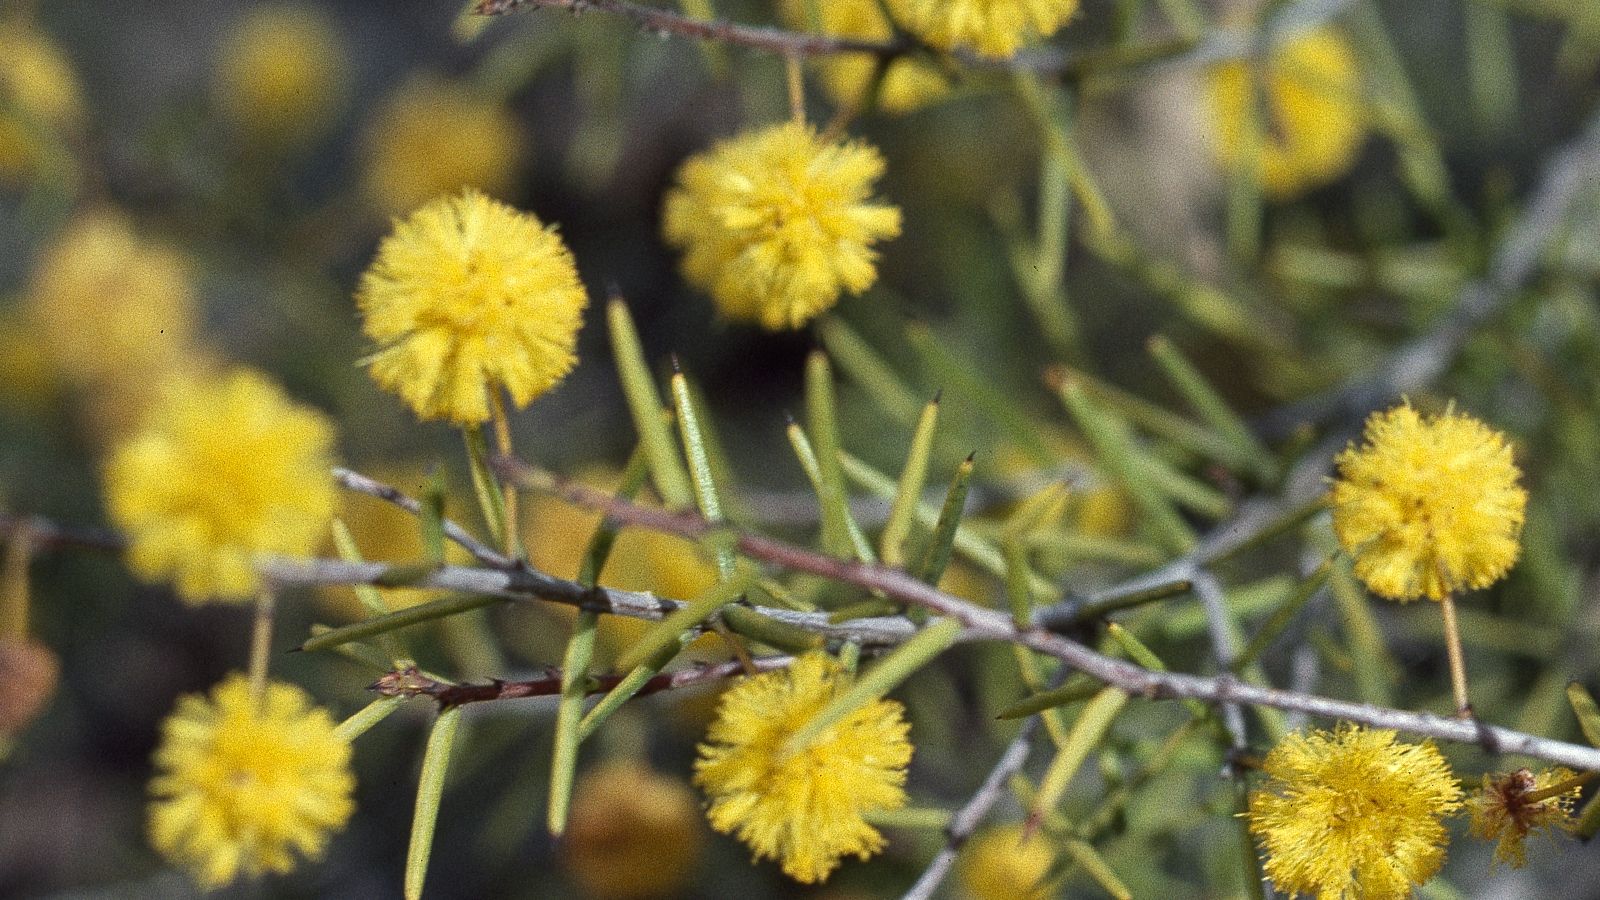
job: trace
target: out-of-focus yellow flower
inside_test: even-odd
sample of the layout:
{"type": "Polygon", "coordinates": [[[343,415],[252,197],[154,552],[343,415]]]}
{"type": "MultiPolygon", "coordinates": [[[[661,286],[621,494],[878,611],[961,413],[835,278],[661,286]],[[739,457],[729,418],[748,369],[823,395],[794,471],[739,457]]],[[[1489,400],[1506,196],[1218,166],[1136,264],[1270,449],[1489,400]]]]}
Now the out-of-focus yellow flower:
{"type": "Polygon", "coordinates": [[[39,337],[37,325],[16,310],[0,315],[0,405],[21,412],[33,414],[42,413],[52,408],[60,393],[59,369],[49,349],[39,337]]]}
{"type": "Polygon", "coordinates": [[[1292,733],[1268,754],[1263,767],[1269,778],[1265,788],[1250,796],[1249,828],[1267,851],[1266,875],[1281,892],[1314,894],[1323,898],[1402,898],[1434,875],[1442,865],[1448,834],[1440,819],[1460,809],[1462,791],[1449,767],[1432,743],[1410,744],[1395,741],[1396,732],[1344,725],[1334,732],[1292,733]]]}
{"type": "MultiPolygon", "coordinates": [[[[784,0],[781,8],[785,22],[793,28],[837,36],[870,40],[887,40],[894,36],[893,26],[877,0],[784,0]]],[[[890,62],[878,89],[877,106],[888,113],[907,112],[927,104],[948,92],[948,81],[937,67],[922,59],[902,58],[890,62]]],[[[865,54],[835,54],[818,60],[823,85],[834,101],[842,107],[859,108],[866,102],[879,61],[865,54]]]]}
{"type": "Polygon", "coordinates": [[[490,391],[503,389],[522,407],[557,384],[576,363],[576,337],[587,301],[572,255],[558,234],[535,217],[472,190],[433,201],[396,224],[362,278],[356,295],[366,333],[379,347],[366,362],[376,383],[402,397],[423,420],[446,419],[458,425],[480,424],[490,418],[490,391]]]}
{"type": "Polygon", "coordinates": [[[877,279],[875,243],[900,233],[900,210],[869,199],[873,183],[884,171],[884,160],[877,150],[860,142],[825,143],[807,126],[791,122],[740,135],[684,162],[665,200],[663,222],[665,240],[684,251],[682,269],[686,279],[709,292],[723,314],[735,320],[755,321],[770,329],[797,328],[836,303],[841,293],[861,294],[877,279]]]}
{"type": "Polygon", "coordinates": [[[354,809],[350,745],[336,733],[334,719],[295,685],[269,682],[259,709],[246,678],[235,674],[214,688],[209,699],[199,695],[184,696],[162,726],[162,742],[154,758],[157,773],[150,786],[149,832],[152,845],[173,863],[189,872],[203,889],[216,889],[240,877],[291,871],[298,856],[319,858],[332,832],[342,828],[354,809]]]}
{"type": "Polygon", "coordinates": [[[846,854],[866,860],[885,846],[882,835],[862,818],[865,812],[901,807],[907,799],[903,786],[912,751],[901,704],[881,699],[861,707],[801,749],[790,752],[785,743],[850,684],[835,660],[818,652],[800,658],[788,668],[747,678],[723,694],[718,715],[701,747],[694,781],[711,798],[707,816],[717,832],[734,833],[752,849],[756,858],[778,858],[786,875],[804,883],[823,882],[846,854]]]}
{"type": "Polygon", "coordinates": [[[988,828],[974,836],[962,852],[957,869],[961,885],[973,900],[1044,900],[1051,896],[1050,884],[1046,879],[1056,857],[1044,837],[1037,833],[1029,835],[1020,823],[988,828]]]}
{"type": "Polygon", "coordinates": [[[1442,415],[1424,418],[1407,403],[1368,418],[1362,447],[1350,446],[1335,459],[1340,473],[1330,493],[1333,526],[1340,543],[1353,558],[1356,573],[1377,595],[1404,602],[1422,597],[1437,600],[1462,589],[1486,587],[1503,576],[1518,559],[1527,495],[1519,483],[1520,470],[1503,435],[1469,416],[1448,410],[1442,415]]]}
{"type": "Polygon", "coordinates": [[[49,38],[19,21],[0,21],[0,80],[0,183],[15,182],[34,172],[45,156],[49,132],[71,133],[81,127],[84,111],[80,87],[67,59],[49,38]]]}
{"type": "Polygon", "coordinates": [[[1215,118],[1214,149],[1224,166],[1258,165],[1260,181],[1267,195],[1282,199],[1336,178],[1350,168],[1368,128],[1362,105],[1361,75],[1353,50],[1336,30],[1324,26],[1286,40],[1272,51],[1259,75],[1247,61],[1231,61],[1214,67],[1208,82],[1209,101],[1215,118]],[[1259,147],[1259,158],[1247,156],[1255,145],[1259,147]]]}
{"type": "Polygon", "coordinates": [[[1472,836],[1497,842],[1494,859],[1520,869],[1526,862],[1525,840],[1535,831],[1571,830],[1576,824],[1573,814],[1582,783],[1571,783],[1575,773],[1563,768],[1555,768],[1535,773],[1523,768],[1505,775],[1484,775],[1481,790],[1471,795],[1467,801],[1472,836]],[[1571,788],[1562,791],[1562,786],[1569,783],[1571,788]]]}
{"type": "Polygon", "coordinates": [[[585,772],[574,789],[568,827],[560,847],[566,868],[584,896],[599,900],[640,900],[674,895],[688,883],[702,850],[703,834],[695,795],[683,781],[653,772],[648,766],[633,760],[604,763],[585,772]]]}
{"type": "Polygon", "coordinates": [[[991,58],[1010,57],[1027,42],[1054,35],[1078,9],[1079,0],[886,0],[891,15],[908,30],[933,46],[946,50],[964,49],[991,58]]]}
{"type": "Polygon", "coordinates": [[[380,210],[392,216],[405,213],[440,195],[472,188],[503,198],[514,187],[518,170],[525,160],[526,148],[519,124],[508,111],[459,84],[426,74],[409,79],[389,98],[366,129],[363,141],[365,152],[364,186],[367,194],[380,210]]]}
{"type": "Polygon", "coordinates": [[[222,45],[216,74],[215,93],[220,109],[238,131],[251,140],[277,144],[300,143],[320,135],[331,120],[346,91],[345,51],[333,23],[321,9],[293,4],[269,4],[255,7],[241,20],[222,45]]]}
{"type": "Polygon", "coordinates": [[[162,374],[189,368],[193,360],[197,313],[190,266],[178,253],[136,235],[129,222],[117,213],[102,210],[82,215],[57,237],[34,272],[28,306],[41,338],[62,373],[76,383],[96,391],[111,391],[125,397],[142,397],[162,374]]]}
{"type": "Polygon", "coordinates": [[[151,580],[171,580],[179,596],[191,603],[249,600],[261,587],[255,564],[261,555],[308,556],[325,540],[335,500],[330,470],[334,427],[322,413],[293,403],[272,381],[256,371],[240,369],[218,378],[181,377],[167,383],[141,428],[114,450],[105,470],[105,489],[111,520],[129,539],[127,558],[136,575],[151,580]]]}

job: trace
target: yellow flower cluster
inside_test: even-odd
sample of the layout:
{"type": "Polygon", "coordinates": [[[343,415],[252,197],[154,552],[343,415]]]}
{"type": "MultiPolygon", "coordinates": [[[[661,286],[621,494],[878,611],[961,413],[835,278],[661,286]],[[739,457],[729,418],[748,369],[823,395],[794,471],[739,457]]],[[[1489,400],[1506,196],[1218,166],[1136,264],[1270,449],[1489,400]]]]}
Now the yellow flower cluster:
{"type": "Polygon", "coordinates": [[[1003,58],[1011,56],[1027,42],[1054,35],[1077,10],[1080,0],[886,0],[889,11],[905,28],[933,46],[945,50],[965,49],[984,57],[1003,58]]]}
{"type": "Polygon", "coordinates": [[[1212,71],[1208,84],[1209,101],[1214,119],[1214,151],[1223,166],[1255,165],[1265,194],[1275,198],[1289,197],[1336,178],[1349,168],[1362,142],[1367,127],[1363,109],[1361,74],[1353,51],[1338,31],[1324,26],[1292,38],[1275,47],[1263,64],[1264,72],[1257,73],[1250,62],[1241,60],[1221,64],[1212,71]]]}
{"type": "Polygon", "coordinates": [[[471,190],[433,201],[397,223],[359,284],[356,299],[364,318],[364,332],[379,345],[367,362],[372,377],[383,387],[401,396],[423,420],[445,419],[460,425],[479,424],[490,419],[490,391],[504,389],[519,406],[527,404],[559,382],[575,363],[576,337],[587,301],[573,258],[557,233],[530,215],[471,190]]]}
{"type": "Polygon", "coordinates": [[[836,303],[841,293],[860,294],[876,281],[874,243],[900,233],[900,210],[869,199],[872,185],[885,169],[880,153],[864,143],[826,143],[805,125],[786,123],[732,138],[685,162],[664,202],[663,229],[668,242],[684,250],[683,271],[687,280],[709,292],[721,311],[731,319],[758,322],[768,329],[797,328],[836,303]]]}
{"type": "Polygon", "coordinates": [[[597,900],[639,900],[676,895],[687,885],[696,867],[704,836],[694,795],[682,780],[654,773],[648,766],[633,760],[605,763],[584,773],[574,789],[569,824],[560,848],[567,869],[585,896],[597,900]]]}
{"type": "Polygon", "coordinates": [[[247,679],[236,674],[215,687],[209,697],[186,695],[162,726],[162,740],[154,759],[158,772],[150,786],[149,832],[152,845],[173,863],[189,872],[204,889],[215,889],[244,876],[286,872],[293,868],[297,854],[316,859],[324,850],[331,833],[342,827],[354,810],[350,745],[336,733],[334,720],[295,685],[269,682],[258,706],[247,679]]]}
{"type": "Polygon", "coordinates": [[[1535,773],[1527,769],[1492,777],[1488,773],[1483,776],[1482,789],[1467,799],[1471,833],[1476,837],[1497,841],[1494,859],[1520,869],[1526,862],[1525,841],[1535,831],[1569,830],[1576,825],[1573,810],[1578,800],[1581,783],[1573,781],[1573,772],[1562,767],[1535,773]]]}
{"type": "Polygon", "coordinates": [[[966,846],[958,863],[958,874],[963,888],[973,900],[1048,900],[1053,894],[1048,876],[1056,856],[1042,834],[1030,834],[1020,822],[988,829],[976,835],[966,846]]]}
{"type": "Polygon", "coordinates": [[[901,807],[907,799],[903,786],[912,751],[901,705],[882,699],[859,708],[801,749],[789,752],[785,743],[849,685],[837,662],[824,654],[810,654],[795,661],[789,668],[748,678],[726,692],[696,763],[696,782],[710,798],[708,817],[716,831],[735,834],[761,858],[778,858],[786,875],[806,884],[823,881],[847,854],[864,860],[884,847],[883,836],[863,819],[863,812],[901,807]]]}
{"type": "Polygon", "coordinates": [[[292,403],[276,385],[258,372],[241,369],[217,378],[181,377],[167,383],[140,429],[115,449],[105,469],[105,495],[112,521],[129,539],[127,558],[135,573],[150,580],[172,580],[179,596],[192,603],[249,599],[260,589],[256,563],[261,555],[308,556],[324,539],[335,501],[330,472],[334,428],[320,412],[292,403]]]}
{"type": "Polygon", "coordinates": [[[1332,732],[1292,733],[1270,752],[1262,765],[1269,779],[1266,787],[1250,796],[1249,828],[1267,851],[1266,874],[1278,889],[1292,894],[1307,893],[1329,900],[1403,898],[1440,869],[1448,836],[1441,820],[1461,808],[1461,787],[1433,743],[1411,744],[1396,742],[1396,732],[1345,725],[1332,732]]]}
{"type": "MultiPolygon", "coordinates": [[[[782,11],[785,22],[792,28],[830,35],[868,40],[888,40],[894,35],[893,24],[885,14],[878,0],[784,0],[782,11]]],[[[890,61],[878,88],[877,107],[889,113],[903,113],[918,108],[948,92],[947,80],[937,67],[923,59],[904,57],[890,61]]],[[[836,103],[845,108],[861,108],[867,100],[880,61],[863,54],[835,54],[818,59],[823,86],[836,103]]]]}
{"type": "Polygon", "coordinates": [[[345,92],[344,50],[334,26],[320,9],[284,3],[257,6],[242,19],[222,46],[216,74],[215,94],[221,111],[236,129],[251,139],[272,144],[291,144],[317,137],[330,122],[345,92]]]}
{"type": "Polygon", "coordinates": [[[0,21],[0,74],[0,183],[17,182],[34,173],[53,142],[63,134],[69,135],[81,126],[84,115],[83,102],[78,81],[67,59],[47,36],[19,21],[0,21]]]}
{"type": "Polygon", "coordinates": [[[390,96],[367,127],[363,139],[365,168],[363,174],[365,193],[379,210],[390,215],[401,215],[439,196],[471,187],[502,198],[514,187],[515,175],[527,152],[518,123],[508,111],[459,84],[427,75],[411,78],[390,96]]]}
{"type": "Polygon", "coordinates": [[[197,315],[190,263],[176,252],[137,235],[125,217],[106,209],[83,214],[63,231],[48,248],[33,276],[28,310],[58,370],[79,385],[98,391],[113,391],[126,399],[143,392],[155,375],[187,368],[192,358],[197,315]]]}
{"type": "Polygon", "coordinates": [[[1340,472],[1330,494],[1334,530],[1342,546],[1353,556],[1356,574],[1378,595],[1403,602],[1423,597],[1438,600],[1463,589],[1485,587],[1502,577],[1517,560],[1527,498],[1511,448],[1503,436],[1472,417],[1449,410],[1440,416],[1424,417],[1407,403],[1369,418],[1362,447],[1348,447],[1336,460],[1340,472]]]}

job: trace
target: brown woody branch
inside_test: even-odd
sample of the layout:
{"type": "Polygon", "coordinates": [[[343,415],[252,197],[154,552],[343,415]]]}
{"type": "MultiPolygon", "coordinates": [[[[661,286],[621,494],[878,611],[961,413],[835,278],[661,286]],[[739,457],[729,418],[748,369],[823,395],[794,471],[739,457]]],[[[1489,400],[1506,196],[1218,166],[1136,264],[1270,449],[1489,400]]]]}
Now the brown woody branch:
{"type": "MultiPolygon", "coordinates": [[[[437,680],[411,667],[387,673],[369,688],[383,696],[406,697],[426,696],[435,700],[441,709],[472,703],[560,695],[562,678],[560,671],[552,670],[538,677],[520,680],[494,680],[486,684],[455,684],[437,680]]],[[[711,683],[747,673],[742,661],[731,661],[658,674],[647,681],[636,695],[645,695],[711,683]]],[[[608,692],[624,680],[624,675],[600,675],[591,678],[586,692],[591,695],[608,692]]],[[[755,672],[772,671],[786,667],[794,661],[792,656],[755,657],[751,661],[755,672]]]]}

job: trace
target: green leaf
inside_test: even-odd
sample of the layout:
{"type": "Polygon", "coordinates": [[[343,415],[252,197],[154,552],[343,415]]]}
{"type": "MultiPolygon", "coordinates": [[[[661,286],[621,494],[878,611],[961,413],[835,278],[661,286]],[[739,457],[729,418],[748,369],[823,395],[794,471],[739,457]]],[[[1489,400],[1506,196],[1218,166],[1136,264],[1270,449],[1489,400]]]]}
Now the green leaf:
{"type": "Polygon", "coordinates": [[[660,622],[653,626],[617,659],[617,669],[631,670],[668,649],[677,647],[684,637],[724,607],[738,599],[756,579],[757,573],[753,567],[736,572],[731,578],[715,585],[670,614],[660,622]]]}
{"type": "Polygon", "coordinates": [[[820,635],[762,614],[745,606],[735,603],[724,607],[721,612],[723,621],[731,631],[771,647],[795,654],[799,654],[820,648],[825,641],[820,635]]]}
{"type": "Polygon", "coordinates": [[[1059,750],[1047,770],[1029,814],[1030,821],[1037,822],[1057,807],[1072,779],[1088,755],[1103,739],[1115,718],[1128,700],[1128,695],[1113,687],[1106,687],[1099,690],[1085,705],[1073,722],[1065,744],[1059,750]]]}
{"type": "MultiPolygon", "coordinates": [[[[796,423],[790,422],[786,430],[791,446],[820,500],[824,493],[821,466],[809,439],[803,429],[796,423]]],[[[844,510],[844,526],[856,557],[865,562],[876,562],[876,557],[865,535],[846,506],[844,510]]]]}
{"type": "Polygon", "coordinates": [[[398,696],[386,696],[375,700],[339,724],[335,730],[336,736],[347,742],[352,741],[383,720],[403,703],[405,698],[398,696]]]}
{"type": "MultiPolygon", "coordinates": [[[[360,564],[364,561],[351,533],[343,521],[335,518],[332,528],[336,549],[341,559],[347,562],[360,564]]],[[[351,587],[369,618],[386,616],[390,610],[380,591],[371,585],[352,585],[351,587]]],[[[403,668],[409,661],[409,654],[397,636],[385,634],[378,639],[379,646],[388,657],[394,668],[403,668]]]]}
{"type": "Polygon", "coordinates": [[[506,512],[503,493],[488,464],[488,448],[483,426],[469,426],[462,431],[467,450],[471,478],[481,511],[496,546],[504,545],[507,527],[506,512]]]}
{"type": "Polygon", "coordinates": [[[1059,687],[1032,695],[1002,710],[995,718],[1009,720],[1024,718],[1051,709],[1089,699],[1098,693],[1103,686],[1099,683],[1087,678],[1075,678],[1059,687]]]}
{"type": "Polygon", "coordinates": [[[440,712],[431,731],[424,754],[405,868],[404,893],[406,900],[420,900],[431,854],[431,847],[451,753],[458,732],[462,710],[458,707],[451,707],[440,712]]]}
{"type": "Polygon", "coordinates": [[[1301,582],[1296,589],[1272,615],[1230,666],[1230,671],[1237,674],[1256,661],[1266,649],[1287,627],[1302,608],[1328,582],[1334,561],[1330,558],[1323,561],[1313,573],[1301,582]]]}
{"type": "MultiPolygon", "coordinates": [[[[681,441],[689,466],[696,503],[703,518],[712,523],[722,523],[724,519],[721,503],[699,422],[699,418],[686,379],[682,373],[675,373],[671,380],[671,388],[681,441]]],[[[715,557],[719,578],[726,579],[731,577],[735,564],[733,548],[724,545],[718,548],[715,557]]]]}
{"type": "Polygon", "coordinates": [[[1574,681],[1568,683],[1566,690],[1567,696],[1577,718],[1581,730],[1586,740],[1593,746],[1600,747],[1600,708],[1593,697],[1580,683],[1574,681]]]}
{"type": "Polygon", "coordinates": [[[827,553],[840,557],[850,556],[852,552],[847,498],[840,469],[836,401],[831,370],[827,356],[820,352],[813,352],[807,359],[805,371],[805,393],[809,436],[815,443],[819,499],[822,516],[822,546],[827,553]]]}
{"type": "Polygon", "coordinates": [[[836,697],[785,742],[783,753],[801,752],[825,731],[858,710],[885,696],[913,673],[927,664],[954,643],[961,635],[962,627],[956,620],[944,619],[928,626],[886,656],[861,676],[843,693],[836,697]]]}
{"type": "Polygon", "coordinates": [[[899,422],[908,423],[916,421],[921,404],[915,395],[884,360],[876,353],[866,341],[836,316],[825,316],[817,323],[817,331],[830,356],[850,378],[864,390],[883,411],[899,422]]]}
{"type": "Polygon", "coordinates": [[[330,629],[308,639],[297,649],[308,652],[331,648],[425,622],[500,603],[509,602],[509,598],[491,595],[453,595],[343,627],[330,629]]]}
{"type": "Polygon", "coordinates": [[[1076,839],[1068,839],[1062,844],[1068,855],[1097,883],[1109,894],[1118,900],[1132,900],[1133,894],[1115,873],[1096,849],[1086,842],[1076,839]]]}
{"type": "Polygon", "coordinates": [[[1147,345],[1150,353],[1169,380],[1206,424],[1230,443],[1241,457],[1250,460],[1252,473],[1264,480],[1273,479],[1277,467],[1270,453],[1204,376],[1162,335],[1151,337],[1147,345]]]}
{"type": "Polygon", "coordinates": [[[663,404],[644,358],[643,350],[630,313],[620,297],[613,297],[608,304],[607,311],[612,347],[620,379],[639,438],[649,462],[653,480],[666,506],[672,509],[689,509],[694,501],[689,479],[667,425],[663,418],[663,404]]]}
{"type": "Polygon", "coordinates": [[[960,526],[975,465],[973,456],[969,455],[958,467],[949,487],[943,504],[933,525],[932,536],[915,575],[926,584],[937,585],[942,578],[951,558],[952,551],[960,535],[960,526]]]}
{"type": "Polygon", "coordinates": [[[583,704],[590,683],[587,673],[593,654],[597,631],[598,614],[589,610],[579,610],[563,659],[561,693],[558,706],[552,755],[547,823],[548,832],[555,837],[563,835],[567,821],[581,738],[579,727],[583,712],[583,704]]]}
{"type": "Polygon", "coordinates": [[[879,555],[885,564],[894,567],[903,566],[905,559],[905,542],[909,535],[926,481],[939,411],[939,400],[937,396],[924,407],[918,420],[887,520],[880,537],[879,555]]]}

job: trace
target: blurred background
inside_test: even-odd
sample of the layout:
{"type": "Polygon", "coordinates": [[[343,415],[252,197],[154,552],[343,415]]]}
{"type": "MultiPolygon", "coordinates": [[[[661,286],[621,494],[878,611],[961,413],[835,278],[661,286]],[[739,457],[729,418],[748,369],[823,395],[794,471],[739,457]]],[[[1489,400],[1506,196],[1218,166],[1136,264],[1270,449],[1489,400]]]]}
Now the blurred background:
{"type": "MultiPolygon", "coordinates": [[[[1360,420],[1297,429],[1287,404],[1370,374],[1389,351],[1436,326],[1490,262],[1557,150],[1593,127],[1600,90],[1600,6],[1586,0],[1379,0],[1252,4],[1088,0],[1061,35],[1026,52],[1064,79],[927,61],[920,90],[883,96],[847,126],[889,159],[878,193],[904,210],[903,236],[882,246],[879,284],[804,331],[776,334],[721,320],[658,237],[660,200],[683,158],[743,129],[788,117],[783,63],[771,55],[644,34],[616,16],[532,10],[490,21],[463,17],[458,1],[0,3],[0,505],[78,527],[103,524],[97,473],[160,370],[216,360],[258,366],[338,421],[344,462],[416,493],[433,464],[466,486],[459,437],[441,424],[420,424],[355,364],[368,350],[350,293],[392,218],[439,194],[474,185],[559,225],[593,298],[576,371],[513,422],[521,455],[608,487],[634,442],[600,313],[610,291],[627,298],[653,365],[674,353],[706,403],[736,520],[804,541],[815,536],[815,503],[784,436],[785,412],[799,412],[805,355],[823,346],[840,376],[843,446],[868,468],[897,473],[921,403],[944,390],[933,484],[976,451],[975,515],[998,523],[1014,500],[1064,477],[1076,488],[1060,541],[1040,550],[1040,574],[1082,592],[1154,566],[1162,558],[1052,392],[1065,373],[1088,381],[1112,409],[1184,408],[1145,347],[1164,334],[1285,457],[1360,420]],[[1236,94],[1252,90],[1248,67],[1217,60],[1287,43],[1267,23],[1336,37],[1266,88],[1283,111],[1241,144],[1236,94]],[[1229,163],[1280,148],[1259,170],[1229,163]]],[[[161,587],[134,583],[111,553],[54,548],[32,561],[33,633],[59,660],[59,683],[43,712],[0,746],[0,897],[175,897],[194,889],[155,857],[143,838],[145,788],[159,724],[181,694],[204,690],[246,661],[248,609],[184,606],[161,587]]],[[[641,699],[587,748],[572,836],[558,849],[542,834],[552,706],[535,700],[473,708],[444,801],[429,882],[432,897],[875,897],[903,891],[941,842],[937,829],[892,828],[886,855],[805,890],[706,828],[686,778],[714,693],[641,699]]],[[[1493,721],[1572,740],[1562,685],[1596,678],[1594,579],[1600,520],[1600,170],[1589,161],[1572,207],[1502,314],[1477,332],[1419,406],[1458,405],[1515,437],[1532,497],[1524,561],[1508,580],[1463,609],[1478,712],[1493,721]]],[[[1435,610],[1376,603],[1338,577],[1265,660],[1265,676],[1281,684],[1308,665],[1318,692],[1417,709],[1449,705],[1435,610]]],[[[1243,892],[1230,792],[1213,747],[1187,746],[1108,823],[1101,852],[1139,897],[1232,897],[1243,892]]],[[[357,743],[358,813],[321,861],[227,896],[397,897],[428,710],[419,703],[357,743]]],[[[917,807],[959,806],[1015,732],[993,714],[1025,693],[1009,649],[966,647],[902,688],[918,749],[909,787],[917,807]]],[[[528,673],[559,661],[568,615],[517,605],[454,619],[412,635],[423,663],[466,680],[528,673]]],[[[1600,861],[1576,843],[1534,848],[1530,868],[1489,874],[1487,848],[1460,840],[1428,896],[1596,896],[1600,861]]],[[[1331,546],[1315,531],[1227,573],[1228,598],[1240,622],[1257,622],[1331,546]]],[[[628,535],[605,582],[682,598],[713,577],[687,544],[628,535]]],[[[1183,715],[1155,705],[1126,714],[1068,817],[1090,817],[1127,759],[1144,759],[1183,715]]],[[[305,685],[340,717],[363,706],[377,671],[342,655],[278,653],[273,674],[305,685]]],[[[535,564],[570,578],[594,518],[537,500],[523,522],[535,564]]],[[[1206,670],[1205,618],[1191,597],[1136,621],[1173,668],[1206,670]]],[[[1196,482],[1184,514],[1203,529],[1272,481],[1169,455],[1196,482]]],[[[421,554],[413,523],[371,499],[350,497],[343,513],[368,557],[405,561],[421,554]]],[[[277,650],[360,613],[347,591],[288,596],[280,607],[277,650]]],[[[861,77],[808,64],[808,117],[822,125],[860,96],[861,77]]],[[[785,4],[717,0],[716,14],[746,23],[805,23],[785,4]]],[[[967,563],[946,576],[950,590],[1001,606],[999,579],[967,563]]],[[[989,900],[1002,892],[970,858],[950,894],[989,900]]],[[[450,514],[476,525],[470,491],[454,491],[450,514]]],[[[1092,879],[1072,873],[1063,895],[1102,896],[1092,879]]],[[[1476,751],[1449,748],[1463,772],[1489,764],[1476,751]]],[[[862,521],[883,516],[862,488],[862,521]]]]}

